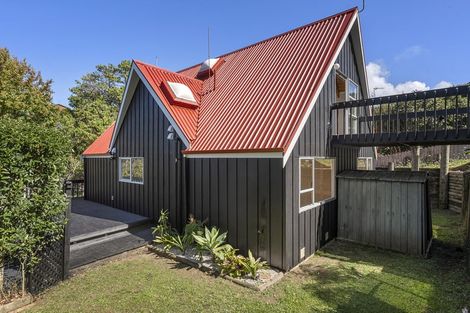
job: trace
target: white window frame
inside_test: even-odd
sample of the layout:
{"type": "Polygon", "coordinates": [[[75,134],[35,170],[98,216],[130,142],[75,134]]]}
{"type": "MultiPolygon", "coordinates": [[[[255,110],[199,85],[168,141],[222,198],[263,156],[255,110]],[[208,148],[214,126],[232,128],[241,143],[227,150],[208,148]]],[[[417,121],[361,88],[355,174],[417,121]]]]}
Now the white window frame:
{"type": "Polygon", "coordinates": [[[298,166],[299,170],[299,197],[298,201],[299,213],[301,213],[317,207],[322,205],[328,202],[336,200],[336,158],[330,157],[305,156],[303,157],[299,157],[299,162],[298,166]],[[320,201],[315,202],[315,160],[320,159],[332,159],[332,177],[331,184],[333,196],[331,198],[320,201]],[[312,188],[301,190],[301,160],[312,160],[312,188]],[[301,207],[300,202],[300,195],[307,192],[312,192],[313,203],[303,207],[301,207]]]}
{"type": "MultiPolygon", "coordinates": [[[[356,107],[354,108],[350,108],[346,109],[346,113],[345,134],[357,134],[359,125],[358,122],[358,108],[356,107]],[[355,132],[352,132],[351,126],[353,126],[350,124],[351,120],[355,120],[356,127],[355,132]]],[[[359,90],[359,85],[349,78],[346,78],[346,101],[351,101],[358,100],[357,97],[359,90]],[[350,84],[353,84],[356,88],[356,98],[350,96],[350,92],[349,88],[350,84]]]]}
{"type": "Polygon", "coordinates": [[[144,183],[144,158],[142,157],[119,157],[118,162],[118,178],[119,182],[129,183],[143,185],[144,183]],[[142,159],[143,166],[142,177],[142,181],[134,181],[132,178],[132,161],[135,159],[142,159]],[[129,179],[126,179],[122,178],[121,165],[123,160],[129,160],[130,169],[129,172],[129,179]]]}
{"type": "MultiPolygon", "coordinates": [[[[373,158],[371,157],[358,157],[357,160],[365,160],[366,164],[366,170],[373,170],[373,158]],[[369,166],[370,164],[370,168],[369,166]]],[[[357,163],[356,165],[356,170],[357,168],[357,163]]]]}
{"type": "MultiPolygon", "coordinates": [[[[359,129],[359,124],[358,107],[352,109],[348,108],[344,109],[344,114],[343,119],[347,119],[344,122],[344,129],[342,131],[344,135],[357,134],[359,129]],[[351,132],[351,115],[355,121],[356,127],[355,132],[351,132]]],[[[359,85],[354,81],[350,78],[345,75],[340,71],[336,71],[336,76],[339,77],[344,80],[345,84],[345,93],[344,100],[339,101],[351,101],[358,100],[359,96],[359,85]],[[350,92],[349,87],[351,83],[356,87],[357,91],[356,93],[356,97],[351,97],[349,92],[350,92]]],[[[336,82],[336,77],[335,78],[335,84],[336,82]]],[[[336,98],[336,92],[335,95],[336,98]]],[[[336,122],[339,123],[339,121],[336,122]]]]}

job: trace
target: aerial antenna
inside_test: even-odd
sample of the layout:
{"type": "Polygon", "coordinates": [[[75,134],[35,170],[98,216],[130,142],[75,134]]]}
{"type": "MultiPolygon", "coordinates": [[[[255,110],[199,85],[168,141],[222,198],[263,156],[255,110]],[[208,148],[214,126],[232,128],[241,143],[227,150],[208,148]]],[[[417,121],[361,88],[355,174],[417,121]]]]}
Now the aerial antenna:
{"type": "Polygon", "coordinates": [[[157,55],[155,58],[155,66],[158,66],[159,58],[157,55]]]}
{"type": "Polygon", "coordinates": [[[363,0],[362,3],[362,7],[358,12],[358,13],[362,13],[365,9],[365,0],[363,0]]]}
{"type": "MultiPolygon", "coordinates": [[[[208,27],[207,34],[208,38],[207,36],[208,48],[207,46],[208,50],[208,60],[210,60],[210,31],[210,27],[208,27]]],[[[209,62],[209,67],[210,65],[210,61],[209,62]]]]}

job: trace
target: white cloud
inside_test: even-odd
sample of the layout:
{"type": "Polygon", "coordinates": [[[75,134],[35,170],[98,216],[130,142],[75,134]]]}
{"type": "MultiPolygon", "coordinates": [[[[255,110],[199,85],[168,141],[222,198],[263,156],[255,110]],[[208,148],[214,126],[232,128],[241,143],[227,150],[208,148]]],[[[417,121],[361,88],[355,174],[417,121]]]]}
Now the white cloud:
{"type": "Polygon", "coordinates": [[[434,88],[438,89],[441,88],[447,88],[453,86],[453,84],[449,82],[445,81],[440,81],[440,82],[436,84],[434,88]]]}
{"type": "Polygon", "coordinates": [[[400,61],[414,58],[415,57],[419,56],[425,52],[425,50],[422,46],[418,45],[414,45],[407,48],[400,53],[395,56],[395,61],[400,61]]]}
{"type": "MultiPolygon", "coordinates": [[[[426,84],[426,83],[419,81],[408,81],[401,83],[395,85],[388,81],[390,73],[383,65],[373,62],[369,62],[366,67],[368,78],[369,87],[371,96],[383,96],[397,94],[408,93],[410,92],[428,90],[432,88],[426,84]]],[[[452,86],[452,84],[446,81],[442,81],[433,87],[434,88],[444,88],[452,86]]]]}

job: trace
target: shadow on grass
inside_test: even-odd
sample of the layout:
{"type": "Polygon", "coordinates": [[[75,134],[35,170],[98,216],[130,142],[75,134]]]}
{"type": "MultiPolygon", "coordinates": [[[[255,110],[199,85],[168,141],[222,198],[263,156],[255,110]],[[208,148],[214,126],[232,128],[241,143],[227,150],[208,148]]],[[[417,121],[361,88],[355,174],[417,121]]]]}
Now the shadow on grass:
{"type": "Polygon", "coordinates": [[[314,259],[298,268],[302,274],[309,277],[308,283],[303,286],[304,290],[332,306],[339,312],[459,312],[470,304],[470,278],[465,274],[463,253],[456,250],[454,246],[447,246],[441,242],[437,242],[432,251],[432,258],[425,259],[377,249],[355,244],[337,241],[319,253],[325,261],[318,263],[314,259]]]}

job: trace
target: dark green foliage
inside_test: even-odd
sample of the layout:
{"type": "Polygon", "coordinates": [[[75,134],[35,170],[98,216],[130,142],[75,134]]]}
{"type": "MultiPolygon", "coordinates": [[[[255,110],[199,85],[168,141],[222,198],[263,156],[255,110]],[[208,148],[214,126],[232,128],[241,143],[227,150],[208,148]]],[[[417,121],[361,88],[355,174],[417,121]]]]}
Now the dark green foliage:
{"type": "Polygon", "coordinates": [[[203,226],[202,222],[198,221],[191,216],[188,222],[185,227],[183,235],[179,235],[176,230],[172,229],[168,221],[168,211],[164,210],[165,211],[161,211],[157,226],[153,229],[153,233],[155,236],[155,242],[163,245],[165,251],[169,251],[170,249],[174,247],[185,253],[188,247],[189,247],[194,243],[194,239],[193,235],[203,235],[203,226]]]}
{"type": "Polygon", "coordinates": [[[17,259],[25,271],[38,262],[37,253],[44,247],[61,236],[65,219],[64,212],[67,202],[61,188],[61,183],[66,171],[67,160],[70,147],[69,142],[58,127],[47,127],[43,125],[25,122],[20,119],[14,120],[8,117],[0,117],[0,248],[0,258],[7,256],[17,259]]]}
{"type": "Polygon", "coordinates": [[[117,65],[110,64],[106,65],[97,65],[96,71],[84,75],[81,79],[76,81],[76,86],[71,89],[72,94],[69,98],[69,103],[73,110],[73,115],[75,124],[74,143],[75,154],[80,154],[108,127],[109,127],[116,118],[124,90],[127,77],[131,66],[131,62],[126,60],[117,65]]]}

